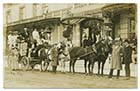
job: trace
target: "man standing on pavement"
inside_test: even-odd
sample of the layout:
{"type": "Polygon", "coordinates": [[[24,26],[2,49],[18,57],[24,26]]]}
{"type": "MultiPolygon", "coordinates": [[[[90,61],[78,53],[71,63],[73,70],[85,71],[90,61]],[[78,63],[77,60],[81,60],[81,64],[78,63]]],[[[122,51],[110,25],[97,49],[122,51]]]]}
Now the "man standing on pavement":
{"type": "Polygon", "coordinates": [[[52,70],[55,74],[56,72],[56,71],[58,63],[58,50],[57,45],[54,45],[54,46],[51,51],[51,55],[52,65],[51,63],[52,67],[52,70]]]}
{"type": "Polygon", "coordinates": [[[126,40],[124,42],[123,57],[123,62],[125,65],[125,71],[126,79],[127,81],[130,77],[130,63],[132,63],[132,48],[129,44],[129,42],[130,41],[126,40]]]}
{"type": "Polygon", "coordinates": [[[112,56],[111,67],[109,75],[109,78],[112,78],[113,74],[113,72],[116,68],[117,72],[117,79],[118,79],[120,75],[120,71],[122,68],[121,55],[120,55],[122,51],[122,46],[121,45],[120,38],[116,38],[115,41],[115,43],[113,45],[112,50],[113,48],[112,52],[112,56]]]}

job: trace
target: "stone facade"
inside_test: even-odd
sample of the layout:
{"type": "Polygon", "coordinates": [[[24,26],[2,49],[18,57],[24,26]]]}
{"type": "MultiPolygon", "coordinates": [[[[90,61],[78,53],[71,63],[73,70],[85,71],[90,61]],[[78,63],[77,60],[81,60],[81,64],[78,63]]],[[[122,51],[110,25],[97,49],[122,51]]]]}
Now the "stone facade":
{"type": "MultiPolygon", "coordinates": [[[[79,4],[81,3],[73,4],[74,3],[68,4],[45,4],[41,3],[43,4],[4,4],[4,14],[3,12],[4,20],[4,31],[5,41],[8,41],[6,40],[7,34],[7,27],[9,26],[16,25],[28,22],[34,21],[38,21],[42,19],[51,18],[60,18],[60,20],[67,18],[74,17],[83,17],[88,16],[93,17],[91,16],[98,17],[104,19],[102,8],[109,4],[105,4],[87,3],[79,4]]],[[[130,18],[128,17],[128,13],[126,12],[122,12],[117,17],[113,17],[116,18],[115,22],[114,26],[115,25],[114,29],[111,31],[113,31],[112,35],[114,38],[119,35],[123,38],[127,38],[130,37],[130,33],[136,33],[137,36],[136,27],[136,21],[132,21],[133,25],[132,23],[130,28],[130,18]],[[135,23],[135,25],[133,24],[135,23]],[[117,19],[118,18],[120,19],[117,19]],[[133,28],[134,27],[136,28],[133,28]]],[[[52,33],[51,34],[51,43],[54,43],[65,40],[66,39],[62,36],[65,28],[65,25],[59,24],[57,25],[55,25],[52,33]]],[[[72,42],[74,45],[75,46],[79,46],[81,45],[80,40],[81,35],[79,22],[77,22],[73,27],[73,35],[72,42]]],[[[103,28],[102,33],[103,34],[105,34],[106,29],[105,31],[103,28]]],[[[6,42],[3,43],[6,45],[6,42]]]]}

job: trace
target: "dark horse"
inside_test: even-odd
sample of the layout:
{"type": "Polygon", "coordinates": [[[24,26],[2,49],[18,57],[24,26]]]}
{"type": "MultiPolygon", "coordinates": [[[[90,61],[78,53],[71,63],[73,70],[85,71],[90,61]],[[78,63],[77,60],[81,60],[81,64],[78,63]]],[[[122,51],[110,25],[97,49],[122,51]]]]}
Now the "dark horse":
{"type": "Polygon", "coordinates": [[[89,62],[88,67],[88,71],[89,75],[93,70],[93,68],[94,64],[93,66],[94,62],[95,52],[92,48],[92,47],[85,48],[81,47],[71,47],[73,48],[69,49],[70,61],[70,68],[69,69],[71,73],[71,68],[72,66],[72,71],[74,74],[75,70],[74,66],[75,68],[75,64],[77,60],[78,59],[83,59],[85,61],[84,65],[85,69],[85,73],[87,73],[87,67],[86,69],[87,65],[87,62],[89,62]]]}
{"type": "Polygon", "coordinates": [[[98,76],[100,74],[100,71],[101,71],[101,75],[103,75],[104,72],[103,72],[104,71],[104,64],[105,64],[107,58],[109,53],[111,52],[111,49],[112,49],[111,45],[108,44],[108,41],[104,40],[99,41],[98,43],[95,44],[96,50],[97,50],[96,60],[98,62],[98,76]],[[100,70],[100,69],[102,69],[100,70]],[[102,64],[102,65],[101,65],[102,64]]]}
{"type": "Polygon", "coordinates": [[[84,64],[85,69],[85,73],[87,73],[87,62],[88,64],[88,72],[89,74],[93,74],[94,63],[97,61],[98,63],[98,74],[100,74],[100,65],[102,62],[102,70],[101,74],[103,74],[104,66],[106,60],[108,56],[109,50],[109,44],[108,46],[106,42],[103,41],[105,40],[103,40],[99,41],[98,43],[96,43],[94,47],[92,46],[86,47],[88,48],[78,47],[72,47],[69,51],[70,59],[71,57],[70,63],[70,67],[69,69],[71,73],[71,68],[72,66],[72,70],[73,74],[75,72],[75,68],[74,67],[77,59],[83,59],[85,61],[84,64]]]}

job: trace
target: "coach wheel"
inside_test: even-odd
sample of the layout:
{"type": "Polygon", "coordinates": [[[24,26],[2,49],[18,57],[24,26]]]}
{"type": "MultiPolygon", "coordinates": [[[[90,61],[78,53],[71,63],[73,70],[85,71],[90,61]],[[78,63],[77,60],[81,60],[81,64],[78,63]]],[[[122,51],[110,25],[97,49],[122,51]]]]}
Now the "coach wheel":
{"type": "Polygon", "coordinates": [[[25,56],[24,55],[21,59],[21,66],[24,72],[25,71],[28,69],[29,65],[29,59],[25,56]]]}

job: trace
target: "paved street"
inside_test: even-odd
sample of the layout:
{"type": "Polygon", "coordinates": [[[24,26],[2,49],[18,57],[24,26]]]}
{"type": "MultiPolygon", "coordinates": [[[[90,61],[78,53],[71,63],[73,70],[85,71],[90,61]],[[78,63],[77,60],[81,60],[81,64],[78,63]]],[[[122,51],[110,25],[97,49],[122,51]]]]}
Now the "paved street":
{"type": "Polygon", "coordinates": [[[106,77],[108,76],[103,76],[103,77],[95,75],[91,76],[83,74],[75,73],[77,74],[66,73],[66,74],[58,72],[56,73],[58,74],[54,74],[50,72],[45,72],[33,71],[29,71],[23,72],[25,71],[19,71],[11,72],[9,69],[5,68],[4,77],[4,88],[137,88],[137,78],[133,77],[129,79],[131,80],[125,80],[124,77],[120,77],[120,79],[116,79],[115,77],[111,80],[106,77]]]}
{"type": "MultiPolygon", "coordinates": [[[[131,76],[130,80],[125,80],[124,74],[124,70],[121,71],[121,75],[120,79],[116,79],[114,76],[112,80],[108,79],[107,75],[103,76],[103,77],[95,75],[95,74],[92,76],[86,75],[82,73],[84,70],[83,65],[83,60],[78,60],[75,66],[76,70],[77,73],[73,75],[72,73],[68,73],[64,74],[64,73],[57,72],[57,74],[54,74],[50,72],[42,72],[38,71],[37,67],[36,65],[36,70],[32,71],[22,71],[22,70],[11,72],[9,68],[5,67],[4,74],[4,88],[137,88],[137,77],[136,77],[137,72],[136,67],[137,69],[137,65],[132,64],[131,67],[132,67],[131,72],[132,70],[132,78],[131,76]],[[79,73],[80,71],[81,73],[79,73]]],[[[108,74],[109,70],[109,63],[108,60],[105,66],[105,74],[108,74]]],[[[96,73],[97,69],[97,65],[95,65],[94,73],[96,73]]],[[[68,70],[68,64],[67,62],[66,70],[68,70]]],[[[58,70],[60,69],[58,66],[58,70]]]]}

